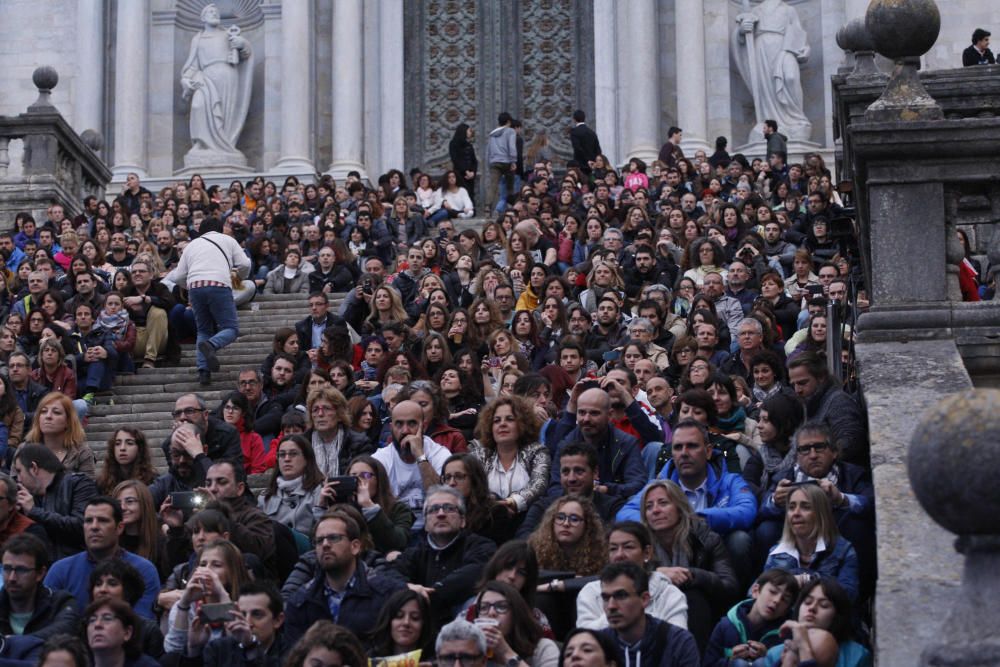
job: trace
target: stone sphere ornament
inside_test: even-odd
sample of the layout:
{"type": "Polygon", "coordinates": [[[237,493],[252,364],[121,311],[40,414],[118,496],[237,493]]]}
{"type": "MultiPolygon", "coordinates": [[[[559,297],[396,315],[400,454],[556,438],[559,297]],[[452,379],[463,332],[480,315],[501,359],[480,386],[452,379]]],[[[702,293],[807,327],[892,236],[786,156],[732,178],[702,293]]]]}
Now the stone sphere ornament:
{"type": "Polygon", "coordinates": [[[55,68],[48,66],[40,66],[33,71],[32,80],[38,90],[39,94],[35,102],[28,107],[28,112],[49,112],[54,109],[51,100],[51,91],[57,85],[59,78],[58,73],[55,68]]]}
{"type": "Polygon", "coordinates": [[[997,484],[996,472],[1000,467],[1000,389],[973,389],[947,395],[927,412],[915,431],[911,442],[907,464],[911,485],[921,505],[934,520],[949,531],[958,535],[1000,535],[1000,488],[997,484]]]}
{"type": "Polygon", "coordinates": [[[865,21],[868,32],[871,36],[876,51],[887,58],[895,60],[905,57],[918,57],[929,51],[936,41],[940,31],[941,19],[939,10],[934,0],[872,0],[866,12],[865,21]]]}

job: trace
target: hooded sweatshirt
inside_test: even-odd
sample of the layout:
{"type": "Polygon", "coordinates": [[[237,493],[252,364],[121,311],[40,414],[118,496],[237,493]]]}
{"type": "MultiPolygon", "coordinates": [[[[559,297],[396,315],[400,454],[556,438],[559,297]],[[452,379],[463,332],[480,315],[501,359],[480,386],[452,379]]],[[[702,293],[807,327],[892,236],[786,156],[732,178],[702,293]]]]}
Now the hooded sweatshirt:
{"type": "Polygon", "coordinates": [[[700,667],[701,661],[696,642],[690,632],[646,614],[646,628],[642,639],[631,646],[623,642],[614,630],[608,629],[603,631],[616,641],[622,650],[625,660],[623,667],[700,667]]]}
{"type": "Polygon", "coordinates": [[[516,133],[514,129],[508,126],[500,126],[490,132],[486,152],[486,160],[488,164],[512,164],[517,162],[517,156],[516,133]]]}

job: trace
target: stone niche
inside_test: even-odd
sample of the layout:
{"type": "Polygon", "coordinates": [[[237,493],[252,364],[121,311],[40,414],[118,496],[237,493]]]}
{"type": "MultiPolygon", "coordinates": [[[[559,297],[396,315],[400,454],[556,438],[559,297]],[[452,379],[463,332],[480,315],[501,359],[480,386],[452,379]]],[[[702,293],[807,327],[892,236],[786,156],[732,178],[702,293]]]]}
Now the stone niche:
{"type": "MultiPolygon", "coordinates": [[[[803,111],[812,124],[810,141],[819,147],[826,144],[827,119],[830,113],[826,105],[826,89],[829,85],[825,75],[824,44],[830,40],[840,26],[824,24],[823,0],[785,0],[786,4],[798,13],[799,21],[806,32],[810,50],[808,60],[800,65],[800,75],[803,92],[803,111]]],[[[756,133],[752,144],[747,147],[747,140],[756,122],[754,103],[750,90],[741,77],[730,56],[730,104],[732,127],[728,151],[732,154],[745,147],[754,150],[753,155],[763,155],[764,149],[763,137],[756,133]]],[[[731,33],[737,26],[736,17],[744,11],[741,0],[728,0],[729,19],[727,29],[731,33]]],[[[750,1],[751,10],[759,3],[755,0],[750,1]]]]}
{"type": "MultiPolygon", "coordinates": [[[[183,99],[180,82],[181,72],[189,53],[192,38],[203,29],[198,15],[209,0],[181,0],[177,2],[153,2],[150,51],[150,110],[148,143],[150,172],[156,174],[173,174],[186,175],[193,171],[210,173],[212,168],[185,170],[184,157],[191,147],[189,101],[183,99]]],[[[214,3],[219,8],[223,30],[236,25],[254,53],[250,107],[236,146],[246,157],[248,174],[263,171],[267,131],[277,132],[265,126],[265,107],[268,103],[265,72],[269,62],[265,31],[265,15],[260,0],[222,0],[214,3]]]]}

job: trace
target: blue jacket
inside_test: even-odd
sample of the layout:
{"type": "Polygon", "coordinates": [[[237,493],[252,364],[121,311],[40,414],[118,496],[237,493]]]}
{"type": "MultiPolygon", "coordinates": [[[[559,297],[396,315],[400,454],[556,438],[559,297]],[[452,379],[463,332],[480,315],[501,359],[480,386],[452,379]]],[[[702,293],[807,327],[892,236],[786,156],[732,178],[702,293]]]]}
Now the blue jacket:
{"type": "MultiPolygon", "coordinates": [[[[597,448],[599,464],[600,484],[608,486],[608,495],[626,498],[641,490],[647,479],[646,469],[642,460],[638,440],[634,437],[613,427],[609,422],[607,439],[597,448]]],[[[551,465],[549,495],[564,495],[560,482],[559,457],[563,448],[570,444],[584,439],[576,423],[576,414],[564,411],[551,436],[554,441],[558,443],[553,460],[557,464],[551,465]]],[[[630,406],[641,411],[637,403],[633,402],[630,406]]]]}
{"type": "Polygon", "coordinates": [[[847,539],[839,537],[831,547],[827,544],[823,550],[818,549],[809,568],[803,568],[800,564],[797,554],[782,549],[787,546],[782,541],[771,550],[763,569],[778,568],[789,571],[793,574],[808,574],[835,578],[843,587],[853,602],[858,599],[859,588],[858,559],[855,549],[847,539]]]}
{"type": "MultiPolygon", "coordinates": [[[[361,559],[357,559],[355,575],[341,602],[339,617],[334,621],[361,637],[367,636],[374,628],[379,611],[387,598],[393,593],[405,587],[405,583],[400,579],[375,572],[369,569],[361,559]]],[[[318,620],[332,620],[324,590],[326,585],[325,574],[320,570],[315,578],[306,586],[298,590],[289,598],[285,609],[286,617],[284,636],[290,647],[318,620]]]]}
{"type": "MultiPolygon", "coordinates": [[[[91,559],[87,550],[75,555],[60,559],[51,566],[44,580],[46,586],[56,590],[64,590],[73,594],[76,600],[78,612],[83,613],[90,598],[89,577],[97,563],[91,559]]],[[[153,606],[160,589],[160,579],[155,566],[149,561],[122,548],[116,556],[136,569],[142,577],[144,584],[143,595],[133,608],[140,617],[154,619],[153,606]]]]}
{"type": "Polygon", "coordinates": [[[728,667],[733,647],[745,643],[749,640],[759,641],[769,648],[784,643],[778,634],[785,617],[763,624],[759,627],[752,627],[748,615],[755,601],[750,599],[734,605],[716,625],[706,647],[702,663],[703,667],[728,667]]]}
{"type": "MultiPolygon", "coordinates": [[[[871,667],[873,663],[871,652],[860,644],[852,640],[840,643],[838,659],[834,667],[871,667]]],[[[781,662],[781,657],[784,647],[783,643],[770,649],[765,658],[764,667],[778,667],[781,662]]]]}
{"type": "MultiPolygon", "coordinates": [[[[740,475],[723,471],[717,463],[722,458],[714,455],[707,468],[707,499],[709,507],[699,512],[705,519],[712,531],[724,536],[735,530],[748,530],[753,524],[757,511],[757,501],[752,489],[740,475]]],[[[641,489],[628,502],[618,513],[617,521],[629,520],[640,521],[641,489]]],[[[679,475],[671,459],[661,471],[657,479],[669,479],[679,484],[679,475]]]]}

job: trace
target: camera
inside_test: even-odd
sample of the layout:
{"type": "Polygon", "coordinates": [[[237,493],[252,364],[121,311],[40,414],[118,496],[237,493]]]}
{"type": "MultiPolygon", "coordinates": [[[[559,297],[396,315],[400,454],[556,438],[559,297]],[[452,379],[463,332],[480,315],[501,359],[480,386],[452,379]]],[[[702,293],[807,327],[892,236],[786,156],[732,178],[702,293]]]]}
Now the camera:
{"type": "Polygon", "coordinates": [[[210,603],[202,604],[199,610],[198,616],[202,623],[207,626],[219,626],[233,619],[229,612],[236,608],[234,603],[231,602],[227,603],[210,603]]]}
{"type": "Polygon", "coordinates": [[[173,492],[170,494],[171,504],[174,509],[187,510],[193,510],[198,509],[204,506],[207,500],[203,494],[194,492],[173,492]]]}
{"type": "Polygon", "coordinates": [[[357,478],[353,476],[339,476],[326,479],[328,484],[337,482],[334,488],[338,501],[349,499],[352,496],[357,492],[358,484],[357,478]]]}

